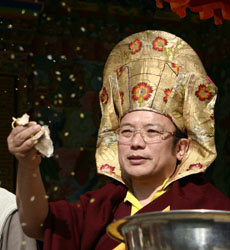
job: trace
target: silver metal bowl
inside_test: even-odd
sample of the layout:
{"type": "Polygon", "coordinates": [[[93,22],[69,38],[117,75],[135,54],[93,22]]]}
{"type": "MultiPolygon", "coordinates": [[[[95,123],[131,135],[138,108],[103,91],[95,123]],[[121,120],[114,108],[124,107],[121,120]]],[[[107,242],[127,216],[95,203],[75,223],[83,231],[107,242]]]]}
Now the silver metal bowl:
{"type": "Polygon", "coordinates": [[[111,224],[107,228],[107,232],[112,238],[125,243],[128,250],[207,250],[230,250],[230,211],[214,210],[173,210],[168,212],[153,212],[140,214],[132,216],[126,217],[111,224]]]}

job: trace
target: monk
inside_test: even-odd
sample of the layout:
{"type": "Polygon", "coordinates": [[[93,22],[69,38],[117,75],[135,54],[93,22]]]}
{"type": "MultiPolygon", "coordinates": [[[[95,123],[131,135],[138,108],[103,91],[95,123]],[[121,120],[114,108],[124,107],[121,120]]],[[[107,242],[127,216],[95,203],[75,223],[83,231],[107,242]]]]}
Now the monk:
{"type": "Polygon", "coordinates": [[[214,108],[217,92],[217,87],[208,77],[199,58],[193,49],[184,41],[175,35],[162,31],[146,31],[129,36],[119,43],[111,52],[105,66],[103,84],[100,94],[100,100],[102,115],[98,136],[96,159],[98,173],[111,177],[114,181],[98,190],[88,192],[82,195],[79,201],[70,204],[65,201],[49,202],[46,198],[46,192],[41,177],[39,167],[41,159],[34,147],[31,136],[41,130],[41,126],[31,121],[27,126],[18,126],[12,130],[8,138],[9,151],[18,159],[17,192],[17,199],[21,223],[27,224],[23,229],[28,236],[44,241],[44,250],[80,249],[84,250],[125,249],[125,245],[115,241],[106,234],[106,227],[112,222],[125,216],[152,211],[166,211],[184,209],[215,209],[230,210],[230,201],[207,180],[203,177],[203,173],[214,160],[216,155],[214,132],[214,108]],[[36,198],[31,203],[31,196],[36,198]]]}

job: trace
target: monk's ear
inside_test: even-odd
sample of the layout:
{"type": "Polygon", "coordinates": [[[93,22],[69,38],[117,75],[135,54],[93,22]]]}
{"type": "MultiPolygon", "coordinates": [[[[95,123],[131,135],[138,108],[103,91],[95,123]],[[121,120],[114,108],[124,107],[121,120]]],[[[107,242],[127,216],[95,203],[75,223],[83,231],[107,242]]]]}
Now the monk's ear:
{"type": "Polygon", "coordinates": [[[176,152],[177,160],[180,160],[178,161],[182,160],[183,156],[185,155],[189,148],[189,140],[186,138],[182,138],[177,142],[176,147],[176,152]]]}

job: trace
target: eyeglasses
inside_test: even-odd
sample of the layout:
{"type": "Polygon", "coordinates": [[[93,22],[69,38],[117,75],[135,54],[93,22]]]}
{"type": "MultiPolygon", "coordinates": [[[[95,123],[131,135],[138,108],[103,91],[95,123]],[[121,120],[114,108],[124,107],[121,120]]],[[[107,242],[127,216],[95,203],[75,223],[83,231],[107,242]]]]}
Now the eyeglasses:
{"type": "Polygon", "coordinates": [[[116,130],[117,138],[117,139],[121,144],[125,144],[129,145],[132,141],[133,137],[138,133],[142,136],[143,139],[146,144],[152,144],[161,142],[161,140],[165,140],[168,136],[173,136],[174,134],[174,132],[172,132],[164,130],[158,131],[151,128],[134,129],[130,128],[120,128],[116,130]]]}

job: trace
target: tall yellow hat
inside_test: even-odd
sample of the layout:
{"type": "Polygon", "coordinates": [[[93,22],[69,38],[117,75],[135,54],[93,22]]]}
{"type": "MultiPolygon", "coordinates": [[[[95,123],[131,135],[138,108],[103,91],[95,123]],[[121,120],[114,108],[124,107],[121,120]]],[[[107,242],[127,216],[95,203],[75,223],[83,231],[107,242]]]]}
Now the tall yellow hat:
{"type": "Polygon", "coordinates": [[[102,115],[98,138],[96,154],[97,169],[98,173],[106,175],[116,179],[122,182],[120,166],[118,160],[118,144],[115,131],[119,126],[121,118],[127,113],[136,110],[151,110],[169,117],[181,132],[187,134],[190,144],[189,150],[183,158],[173,176],[171,176],[168,184],[176,180],[189,175],[202,172],[212,163],[216,156],[216,151],[214,137],[214,107],[216,99],[217,88],[208,77],[202,64],[198,56],[192,48],[184,41],[180,38],[167,32],[161,31],[146,31],[134,34],[126,38],[116,45],[110,54],[106,63],[104,70],[103,86],[100,92],[100,100],[102,115]]]}

